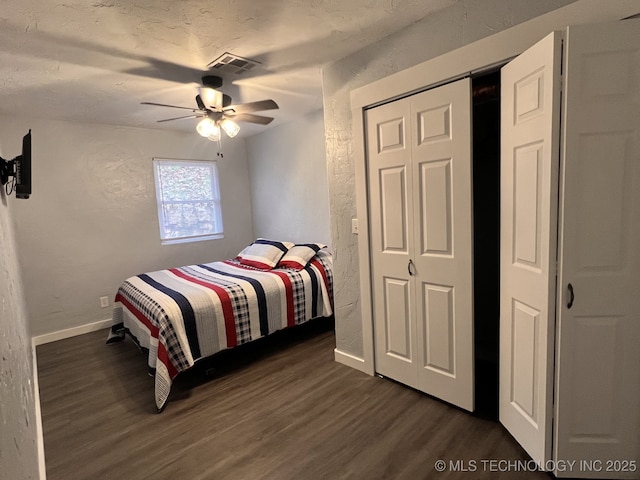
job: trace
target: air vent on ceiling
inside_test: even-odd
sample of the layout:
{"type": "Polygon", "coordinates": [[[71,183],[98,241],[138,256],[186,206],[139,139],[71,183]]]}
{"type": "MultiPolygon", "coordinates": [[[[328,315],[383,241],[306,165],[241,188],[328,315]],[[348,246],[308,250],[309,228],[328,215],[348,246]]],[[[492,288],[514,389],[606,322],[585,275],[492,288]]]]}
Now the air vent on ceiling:
{"type": "Polygon", "coordinates": [[[213,70],[217,70],[225,73],[244,74],[260,64],[258,61],[241,57],[227,52],[226,52],[208,64],[208,67],[213,70]]]}

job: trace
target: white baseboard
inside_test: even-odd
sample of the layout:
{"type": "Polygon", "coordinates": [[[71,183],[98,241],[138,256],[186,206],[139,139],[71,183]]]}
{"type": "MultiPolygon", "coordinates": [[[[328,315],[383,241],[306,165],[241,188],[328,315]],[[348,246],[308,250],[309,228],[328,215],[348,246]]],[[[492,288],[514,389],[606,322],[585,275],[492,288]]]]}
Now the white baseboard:
{"type": "Polygon", "coordinates": [[[39,479],[42,480],[46,480],[46,469],[43,433],[40,400],[36,350],[35,345],[32,345],[32,361],[34,393],[35,413],[35,421],[37,436],[38,467],[39,479]]]}
{"type": "Polygon", "coordinates": [[[45,334],[32,337],[32,344],[34,347],[40,345],[91,332],[107,328],[111,326],[113,322],[111,318],[65,329],[45,334]]]}
{"type": "Polygon", "coordinates": [[[365,363],[364,359],[357,357],[353,355],[339,350],[340,349],[334,348],[334,357],[336,362],[340,363],[360,371],[369,375],[373,375],[369,367],[365,363]]]}

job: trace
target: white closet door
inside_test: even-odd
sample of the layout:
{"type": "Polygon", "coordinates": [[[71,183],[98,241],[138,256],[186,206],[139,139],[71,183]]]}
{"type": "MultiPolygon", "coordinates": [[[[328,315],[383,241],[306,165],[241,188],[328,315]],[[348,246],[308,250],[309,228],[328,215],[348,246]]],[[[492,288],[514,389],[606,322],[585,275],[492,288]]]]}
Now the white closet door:
{"type": "Polygon", "coordinates": [[[553,373],[554,361],[557,215],[559,148],[561,34],[557,32],[548,36],[502,68],[501,145],[501,212],[500,361],[499,416],[502,423],[535,461],[551,460],[553,373]]]}
{"type": "Polygon", "coordinates": [[[416,308],[419,370],[418,375],[419,389],[470,411],[474,410],[473,286],[471,120],[471,80],[467,78],[411,97],[414,207],[416,225],[414,230],[416,295],[416,308]]]}
{"type": "Polygon", "coordinates": [[[405,99],[368,110],[366,116],[371,245],[371,260],[375,346],[375,371],[417,389],[417,363],[414,294],[409,267],[410,253],[413,248],[413,211],[411,173],[411,150],[409,129],[410,113],[409,101],[405,99]]]}
{"type": "Polygon", "coordinates": [[[632,20],[612,24],[569,27],[565,42],[565,65],[563,162],[561,200],[559,289],[560,293],[557,367],[555,456],[559,459],[586,461],[585,476],[601,478],[640,478],[640,21],[632,20]]]}
{"type": "Polygon", "coordinates": [[[466,79],[372,109],[366,113],[372,271],[375,350],[375,368],[377,372],[466,409],[474,410],[473,386],[472,225],[470,80],[466,79]]]}

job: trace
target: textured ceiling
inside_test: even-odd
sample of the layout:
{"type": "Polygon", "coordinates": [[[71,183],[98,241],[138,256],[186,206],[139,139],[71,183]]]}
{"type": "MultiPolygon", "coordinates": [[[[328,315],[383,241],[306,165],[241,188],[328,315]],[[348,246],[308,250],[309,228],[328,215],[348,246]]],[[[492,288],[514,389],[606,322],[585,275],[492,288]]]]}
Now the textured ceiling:
{"type": "MultiPolygon", "coordinates": [[[[284,123],[322,107],[320,68],[323,64],[339,59],[404,27],[437,10],[453,4],[458,0],[83,0],[0,0],[0,115],[17,114],[74,121],[154,128],[193,129],[196,121],[191,119],[157,124],[158,119],[180,116],[184,111],[138,104],[145,101],[192,107],[201,78],[210,62],[225,52],[257,60],[261,64],[245,75],[225,74],[222,91],[232,96],[234,104],[272,98],[280,105],[280,110],[263,113],[277,118],[272,125],[284,123]]],[[[265,129],[244,124],[242,135],[249,135],[265,129]]]]}

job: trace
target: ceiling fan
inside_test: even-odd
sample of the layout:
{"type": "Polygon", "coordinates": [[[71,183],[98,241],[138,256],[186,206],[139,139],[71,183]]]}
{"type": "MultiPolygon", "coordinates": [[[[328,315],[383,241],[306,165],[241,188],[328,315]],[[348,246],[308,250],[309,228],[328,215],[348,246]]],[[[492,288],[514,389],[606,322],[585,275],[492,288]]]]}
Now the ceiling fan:
{"type": "Polygon", "coordinates": [[[150,102],[141,102],[141,104],[189,110],[193,113],[188,115],[159,120],[157,122],[165,122],[183,119],[196,118],[202,118],[195,128],[200,135],[214,141],[219,141],[221,137],[221,128],[230,137],[236,136],[240,129],[236,121],[265,125],[271,123],[274,118],[251,113],[261,111],[279,109],[277,103],[271,99],[233,105],[231,97],[217,90],[222,84],[222,78],[210,75],[202,77],[202,85],[199,93],[195,98],[197,108],[179,106],[150,102]]]}

